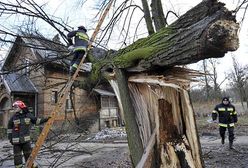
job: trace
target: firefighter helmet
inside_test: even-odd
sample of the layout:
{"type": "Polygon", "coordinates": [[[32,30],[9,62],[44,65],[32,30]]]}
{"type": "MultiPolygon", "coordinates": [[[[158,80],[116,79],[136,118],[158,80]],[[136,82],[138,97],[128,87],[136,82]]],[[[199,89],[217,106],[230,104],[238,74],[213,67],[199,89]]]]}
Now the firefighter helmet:
{"type": "Polygon", "coordinates": [[[87,30],[84,26],[80,25],[82,26],[78,26],[79,31],[80,30],[85,30],[83,31],[87,32],[87,30]]]}
{"type": "Polygon", "coordinates": [[[15,107],[13,106],[17,106],[22,109],[27,107],[26,106],[24,103],[24,102],[17,100],[19,101],[15,101],[12,106],[15,107]]]}

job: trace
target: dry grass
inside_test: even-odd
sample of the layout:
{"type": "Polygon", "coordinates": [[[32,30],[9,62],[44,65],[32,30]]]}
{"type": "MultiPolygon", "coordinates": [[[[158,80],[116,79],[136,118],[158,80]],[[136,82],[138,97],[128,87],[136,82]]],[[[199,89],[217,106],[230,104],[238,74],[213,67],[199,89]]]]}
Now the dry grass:
{"type": "MultiPolygon", "coordinates": [[[[198,130],[199,135],[218,135],[218,124],[216,123],[210,123],[206,120],[211,119],[211,115],[213,108],[214,110],[215,105],[219,103],[220,102],[215,103],[211,102],[203,104],[197,103],[193,103],[193,107],[196,115],[196,122],[198,130]]],[[[242,107],[241,103],[236,103],[232,105],[234,105],[238,114],[238,122],[235,126],[235,132],[239,135],[247,135],[248,119],[248,114],[247,109],[242,107]]]]}
{"type": "Polygon", "coordinates": [[[200,103],[196,102],[198,103],[193,103],[193,108],[195,113],[197,117],[206,117],[211,114],[216,104],[218,104],[218,102],[208,102],[200,103]]]}
{"type": "MultiPolygon", "coordinates": [[[[196,115],[196,117],[206,117],[210,115],[211,115],[212,112],[216,105],[220,103],[221,102],[206,102],[202,103],[193,103],[193,108],[196,115]]],[[[245,115],[247,114],[248,116],[248,110],[246,106],[246,103],[244,103],[244,107],[243,108],[240,102],[237,103],[233,103],[233,104],[235,107],[238,114],[239,115],[245,115]]]]}

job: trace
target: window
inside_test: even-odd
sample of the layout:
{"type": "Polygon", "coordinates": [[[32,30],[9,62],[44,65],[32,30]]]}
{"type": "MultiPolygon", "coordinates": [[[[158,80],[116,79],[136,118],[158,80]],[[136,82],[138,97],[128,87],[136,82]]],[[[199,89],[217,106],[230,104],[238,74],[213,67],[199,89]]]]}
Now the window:
{"type": "Polygon", "coordinates": [[[118,103],[116,98],[111,96],[112,97],[105,96],[103,97],[102,95],[101,100],[101,104],[102,102],[101,106],[104,107],[109,107],[107,108],[112,107],[118,107],[118,103]]]}
{"type": "Polygon", "coordinates": [[[109,107],[109,97],[103,97],[102,95],[101,100],[101,106],[104,107],[109,107]]]}
{"type": "Polygon", "coordinates": [[[52,91],[51,100],[52,104],[53,104],[57,103],[58,99],[58,91],[52,91]]]}
{"type": "Polygon", "coordinates": [[[112,107],[118,107],[118,103],[116,97],[110,97],[109,100],[109,106],[112,107]]]}

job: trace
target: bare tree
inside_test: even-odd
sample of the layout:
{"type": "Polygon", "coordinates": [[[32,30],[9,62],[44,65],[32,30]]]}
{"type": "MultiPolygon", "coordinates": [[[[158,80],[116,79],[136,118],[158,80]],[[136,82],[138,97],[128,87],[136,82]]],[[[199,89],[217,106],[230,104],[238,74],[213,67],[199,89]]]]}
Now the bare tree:
{"type": "MultiPolygon", "coordinates": [[[[209,59],[210,67],[210,71],[211,69],[210,73],[211,73],[210,77],[211,81],[213,84],[213,97],[216,98],[221,98],[221,91],[220,86],[223,82],[222,81],[219,85],[218,81],[218,77],[217,66],[219,64],[218,60],[214,59],[209,59]]],[[[225,82],[226,77],[224,80],[225,82]]]]}
{"type": "Polygon", "coordinates": [[[153,34],[154,32],[154,30],[151,17],[149,8],[147,0],[142,0],[143,9],[144,11],[144,15],[147,27],[147,28],[149,35],[153,34]]]}
{"type": "Polygon", "coordinates": [[[202,61],[203,65],[204,78],[205,88],[204,90],[206,91],[206,96],[208,101],[210,98],[210,90],[211,88],[209,82],[210,84],[209,79],[208,73],[209,73],[207,69],[207,60],[204,60],[202,61]]]}
{"type": "MultiPolygon", "coordinates": [[[[210,58],[202,61],[202,65],[200,69],[200,71],[203,71],[203,77],[200,77],[199,79],[202,84],[203,82],[202,90],[204,94],[202,94],[202,98],[197,100],[204,100],[202,101],[209,100],[220,99],[222,94],[221,88],[220,87],[227,79],[228,78],[224,76],[224,78],[220,83],[219,81],[218,70],[217,72],[218,64],[219,64],[217,59],[210,58]]],[[[199,87],[198,89],[200,89],[199,87]]]]}
{"type": "MultiPolygon", "coordinates": [[[[60,30],[64,30],[68,31],[72,28],[68,25],[61,19],[49,14],[44,10],[45,4],[41,5],[39,5],[33,0],[20,1],[16,0],[15,2],[0,2],[0,6],[1,16],[5,18],[11,17],[15,17],[17,18],[22,16],[26,17],[27,24],[26,25],[24,21],[23,24],[25,24],[18,27],[21,31],[23,26],[25,30],[25,32],[29,31],[30,33],[28,34],[36,32],[37,28],[36,28],[35,24],[38,20],[39,19],[43,21],[53,28],[60,34],[63,39],[66,39],[66,35],[60,30]]],[[[6,35],[14,36],[16,34],[15,33],[7,28],[4,28],[8,30],[8,31],[1,29],[0,31],[6,35]]],[[[1,39],[2,42],[5,39],[1,39]]]]}
{"type": "Polygon", "coordinates": [[[165,27],[166,23],[166,22],[163,9],[161,0],[152,0],[151,4],[152,12],[152,16],[154,23],[156,31],[160,30],[161,28],[165,27]]]}
{"type": "Polygon", "coordinates": [[[231,73],[229,75],[230,83],[233,88],[235,88],[239,96],[242,105],[244,108],[243,102],[244,100],[247,104],[247,109],[248,107],[248,100],[247,93],[245,88],[247,87],[247,81],[248,77],[247,74],[248,70],[248,66],[241,66],[239,62],[238,62],[234,56],[232,57],[233,63],[233,69],[231,73]]]}
{"type": "MultiPolygon", "coordinates": [[[[231,13],[225,9],[223,4],[216,1],[204,1],[181,17],[165,29],[165,18],[163,12],[161,0],[154,0],[152,6],[153,19],[156,20],[155,27],[158,32],[144,39],[140,39],[131,45],[108,55],[104,60],[93,62],[93,70],[91,74],[92,79],[99,79],[100,73],[104,74],[109,81],[114,80],[119,86],[119,94],[125,115],[128,141],[134,166],[138,165],[141,159],[143,165],[147,162],[152,165],[169,165],[175,163],[184,167],[190,166],[202,167],[202,161],[200,155],[200,148],[194,121],[194,116],[187,93],[184,89],[179,93],[170,92],[174,100],[171,102],[163,98],[152,104],[148,101],[139,97],[143,95],[138,92],[131,92],[129,88],[132,82],[128,82],[128,78],[138,72],[152,74],[156,77],[155,81],[166,74],[170,73],[171,67],[196,62],[206,58],[219,57],[223,57],[227,51],[233,51],[237,49],[237,41],[236,32],[238,28],[235,18],[231,13]],[[139,107],[139,103],[135,104],[131,101],[140,100],[144,105],[151,104],[149,111],[145,111],[141,106],[141,111],[134,109],[139,107]],[[154,118],[159,119],[157,128],[154,120],[150,120],[149,116],[158,115],[154,118]],[[176,111],[172,110],[172,105],[177,107],[176,111]],[[154,145],[156,139],[159,140],[157,146],[154,145]],[[167,128],[164,121],[170,125],[167,128]],[[150,160],[143,159],[151,156],[150,160]],[[158,110],[158,114],[151,113],[158,110]],[[146,119],[146,122],[142,122],[142,119],[146,119]],[[130,99],[132,95],[135,99],[130,99]],[[168,158],[162,158],[168,155],[168,158]],[[178,129],[174,125],[177,124],[178,129]],[[179,154],[177,149],[180,149],[179,154]]],[[[115,12],[110,22],[103,30],[101,36],[102,40],[106,35],[111,36],[114,26],[121,17],[124,11],[130,10],[130,15],[126,15],[124,23],[125,28],[120,31],[124,33],[123,44],[124,46],[129,33],[130,24],[136,9],[143,9],[138,6],[124,1],[118,8],[118,12],[115,12]]],[[[164,92],[162,87],[150,87],[144,82],[143,92],[152,93],[158,91],[164,92]]],[[[48,22],[51,26],[57,25],[50,21],[45,14],[44,20],[48,22]]],[[[191,72],[181,72],[180,78],[184,75],[191,72]]],[[[176,78],[170,80],[180,83],[176,78]]],[[[32,17],[34,13],[26,11],[32,17]]],[[[171,72],[175,75],[178,69],[171,72]]],[[[43,13],[42,11],[38,10],[38,14],[43,13]]],[[[137,89],[142,92],[142,87],[137,89]]],[[[157,100],[156,96],[153,100],[157,100]]],[[[135,86],[131,85],[135,89],[135,86]]]]}
{"type": "MultiPolygon", "coordinates": [[[[112,54],[107,57],[102,66],[98,65],[92,74],[92,78],[98,79],[99,72],[105,71],[105,75],[109,74],[108,78],[111,84],[117,83],[116,93],[120,98],[124,113],[129,146],[132,159],[134,166],[144,166],[151,167],[155,165],[169,167],[172,165],[180,165],[183,167],[202,167],[200,151],[197,141],[195,125],[188,97],[186,92],[180,93],[184,97],[178,97],[168,90],[166,92],[164,86],[158,84],[160,80],[166,79],[166,72],[173,76],[178,72],[182,72],[177,69],[170,73],[170,68],[176,65],[183,65],[201,60],[207,58],[224,56],[225,50],[235,50],[237,42],[234,36],[225,41],[223,37],[228,37],[222,32],[235,32],[231,31],[222,31],[218,28],[225,29],[230,29],[217,24],[223,22],[229,22],[232,17],[229,12],[224,18],[218,15],[226,10],[221,3],[209,1],[204,1],[189,11],[170,26],[161,28],[158,32],[144,39],[140,39],[131,45],[112,54]],[[174,148],[178,145],[184,149],[185,142],[178,144],[176,139],[180,137],[186,133],[186,137],[192,140],[196,146],[190,148],[194,154],[194,158],[191,158],[186,151],[180,150],[184,153],[182,158],[176,154],[174,148]],[[191,130],[190,135],[183,131],[179,133],[175,125],[179,124],[181,119],[185,125],[180,123],[179,130],[191,130]],[[218,19],[210,23],[216,22],[213,26],[208,25],[209,18],[213,18],[218,19]],[[160,97],[164,94],[175,101],[167,100],[160,97]],[[179,111],[173,111],[174,104],[179,111]],[[154,95],[154,99],[150,99],[150,94],[154,95]],[[190,122],[183,119],[190,117],[190,122]]],[[[178,76],[182,78],[184,73],[178,76]]],[[[179,79],[174,76],[174,80],[179,79]]],[[[231,25],[235,26],[230,22],[231,25]]]]}
{"type": "MultiPolygon", "coordinates": [[[[52,51],[56,51],[57,55],[47,55],[47,59],[35,62],[33,62],[29,65],[30,67],[30,71],[37,70],[42,67],[42,65],[53,62],[58,60],[62,60],[69,56],[65,54],[68,52],[65,46],[66,42],[66,36],[63,31],[68,31],[72,28],[68,25],[61,19],[47,13],[44,9],[46,6],[45,4],[41,5],[37,4],[34,0],[21,1],[17,0],[15,1],[7,2],[0,2],[1,21],[5,20],[9,18],[13,20],[14,19],[18,19],[23,20],[22,25],[16,26],[13,21],[13,25],[10,28],[1,24],[0,29],[0,41],[2,46],[5,45],[10,46],[11,43],[18,43],[18,45],[24,45],[27,47],[41,50],[52,51]],[[38,20],[44,22],[50,27],[54,29],[58,34],[54,36],[57,38],[49,39],[42,35],[37,28],[37,24],[38,20]],[[17,39],[19,38],[28,39],[29,43],[19,43],[17,39]],[[64,45],[60,40],[59,35],[64,39],[64,45]],[[35,43],[36,40],[40,41],[42,45],[35,43]]],[[[20,65],[14,69],[2,70],[1,74],[9,73],[15,71],[19,71],[27,67],[24,63],[23,65],[20,65]]]]}

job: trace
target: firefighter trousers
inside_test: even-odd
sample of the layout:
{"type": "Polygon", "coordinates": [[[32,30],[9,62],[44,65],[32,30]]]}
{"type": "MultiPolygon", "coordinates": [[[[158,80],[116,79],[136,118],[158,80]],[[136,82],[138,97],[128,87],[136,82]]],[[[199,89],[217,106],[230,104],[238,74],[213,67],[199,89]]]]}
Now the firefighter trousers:
{"type": "Polygon", "coordinates": [[[22,167],[23,161],[22,163],[23,156],[24,154],[25,161],[27,161],[30,155],[32,150],[30,142],[25,142],[27,143],[19,144],[15,144],[13,145],[14,159],[14,163],[16,167],[22,167]]]}
{"type": "Polygon", "coordinates": [[[85,51],[83,50],[78,50],[80,51],[75,51],[74,56],[71,62],[71,67],[75,68],[76,70],[77,68],[77,67],[79,64],[85,53],[85,51]]]}
{"type": "Polygon", "coordinates": [[[221,127],[220,125],[219,129],[220,135],[222,139],[225,139],[225,135],[226,129],[228,129],[229,141],[230,142],[232,143],[234,139],[234,127],[221,127]]]}

